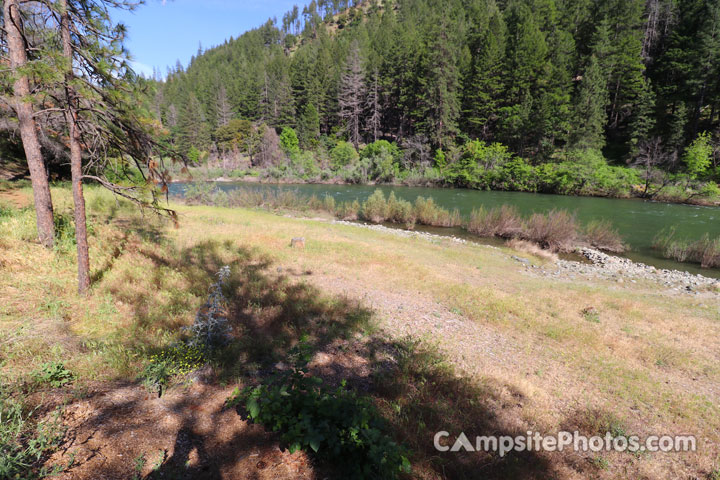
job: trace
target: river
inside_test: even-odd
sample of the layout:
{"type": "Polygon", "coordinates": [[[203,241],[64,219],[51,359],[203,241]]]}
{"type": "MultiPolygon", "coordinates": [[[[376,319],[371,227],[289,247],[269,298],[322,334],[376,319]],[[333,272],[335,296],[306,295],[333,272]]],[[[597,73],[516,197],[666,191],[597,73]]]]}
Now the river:
{"type": "MultiPolygon", "coordinates": [[[[565,209],[575,214],[580,223],[584,224],[594,219],[605,219],[612,223],[631,250],[624,255],[631,259],[661,268],[671,268],[720,278],[720,269],[702,269],[695,265],[664,259],[652,248],[653,239],[659,232],[674,227],[680,238],[697,239],[706,233],[714,238],[720,236],[720,208],[654,202],[635,199],[619,199],[565,196],[557,195],[441,188],[389,186],[298,184],[271,184],[232,182],[217,182],[217,187],[227,192],[237,189],[268,191],[292,191],[305,196],[315,195],[321,198],[329,194],[338,202],[358,200],[362,202],[377,189],[384,191],[386,195],[393,191],[397,197],[413,202],[419,196],[432,197],[438,205],[448,209],[457,208],[465,218],[473,209],[482,206],[489,208],[505,204],[514,206],[524,215],[547,212],[553,209],[565,209]]],[[[187,184],[177,183],[170,187],[170,195],[182,196],[187,184]]]]}

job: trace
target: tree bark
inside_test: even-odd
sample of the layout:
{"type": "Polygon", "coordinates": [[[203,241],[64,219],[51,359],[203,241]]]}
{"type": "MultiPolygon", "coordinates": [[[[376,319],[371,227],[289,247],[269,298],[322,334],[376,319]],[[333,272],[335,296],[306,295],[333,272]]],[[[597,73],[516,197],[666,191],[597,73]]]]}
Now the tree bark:
{"type": "Polygon", "coordinates": [[[52,248],[54,244],[54,223],[52,199],[47,175],[32,106],[28,98],[30,94],[30,83],[27,74],[18,74],[18,70],[26,66],[28,61],[24,36],[22,18],[19,8],[18,0],[4,0],[3,5],[4,24],[7,34],[7,47],[11,70],[16,76],[13,87],[14,92],[13,107],[17,115],[20,134],[30,173],[36,213],[36,221],[39,240],[46,248],[52,248]]]}
{"type": "Polygon", "coordinates": [[[72,85],[73,77],[73,56],[70,29],[70,19],[66,0],[61,0],[60,4],[61,10],[61,33],[63,48],[63,55],[67,62],[65,77],[66,109],[65,114],[69,135],[72,186],[74,206],[74,218],[77,249],[78,277],[78,291],[84,295],[89,289],[90,283],[89,249],[88,245],[85,202],[83,192],[82,151],[80,135],[77,119],[77,99],[72,85]]]}

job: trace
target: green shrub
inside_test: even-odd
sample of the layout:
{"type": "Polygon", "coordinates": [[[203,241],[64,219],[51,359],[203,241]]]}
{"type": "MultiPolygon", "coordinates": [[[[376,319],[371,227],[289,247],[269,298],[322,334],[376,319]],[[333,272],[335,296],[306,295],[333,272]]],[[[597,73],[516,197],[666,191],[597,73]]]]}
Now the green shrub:
{"type": "Polygon", "coordinates": [[[361,219],[374,223],[382,223],[388,219],[388,205],[382,190],[375,190],[375,192],[363,203],[361,211],[361,219]]]}
{"type": "Polygon", "coordinates": [[[403,154],[397,144],[389,142],[385,140],[379,140],[367,145],[360,153],[360,158],[374,158],[386,154],[390,156],[394,162],[399,162],[403,154]]]}
{"type": "Polygon", "coordinates": [[[717,183],[711,181],[706,183],[699,191],[699,196],[705,198],[715,198],[720,197],[720,188],[717,183]]]}
{"type": "Polygon", "coordinates": [[[312,151],[304,151],[297,153],[291,157],[291,164],[293,173],[298,177],[304,180],[309,180],[317,178],[320,174],[320,169],[312,151]]]}
{"type": "Polygon", "coordinates": [[[194,146],[191,146],[188,152],[187,153],[188,161],[191,165],[195,165],[199,164],[201,155],[199,150],[194,146]]]}
{"type": "Polygon", "coordinates": [[[6,218],[9,218],[15,215],[16,211],[17,210],[10,205],[4,203],[0,203],[0,221],[6,218]]]}
{"type": "Polygon", "coordinates": [[[333,169],[337,170],[355,162],[359,159],[359,155],[351,142],[341,141],[330,151],[330,156],[333,169]]]}
{"type": "Polygon", "coordinates": [[[402,224],[409,229],[413,229],[416,221],[413,205],[409,202],[403,199],[398,199],[392,191],[387,199],[387,212],[388,220],[393,223],[402,224]]]}
{"type": "Polygon", "coordinates": [[[410,465],[403,449],[387,435],[385,423],[371,402],[346,388],[344,383],[336,390],[327,389],[320,378],[308,376],[307,365],[310,354],[302,352],[303,346],[295,351],[299,358],[289,370],[280,372],[258,386],[245,388],[242,392],[237,389],[227,401],[228,406],[242,408],[250,419],[279,434],[283,442],[287,444],[291,453],[301,449],[332,463],[338,468],[354,478],[396,478],[402,472],[410,472],[410,465]]]}
{"type": "Polygon", "coordinates": [[[490,171],[487,176],[488,182],[493,189],[499,190],[537,192],[537,177],[535,169],[522,158],[516,157],[507,161],[493,171],[490,171]]]}
{"type": "Polygon", "coordinates": [[[192,345],[188,343],[182,342],[163,350],[156,354],[152,355],[138,378],[149,391],[157,391],[160,396],[170,382],[173,376],[184,376],[204,366],[207,362],[205,350],[200,345],[192,345]]]}
{"type": "Polygon", "coordinates": [[[371,169],[371,177],[381,182],[388,182],[392,181],[400,175],[400,167],[399,162],[402,157],[402,153],[398,146],[385,140],[379,140],[366,146],[360,153],[360,158],[369,162],[371,169]]]}
{"type": "Polygon", "coordinates": [[[687,171],[691,178],[697,178],[705,176],[710,168],[712,163],[713,147],[710,134],[707,132],[701,132],[698,136],[686,149],[682,159],[686,165],[687,171]]]}
{"type": "Polygon", "coordinates": [[[566,153],[566,159],[559,163],[546,163],[535,168],[537,177],[537,187],[539,191],[569,195],[591,195],[620,197],[629,195],[633,186],[641,182],[637,171],[631,168],[608,165],[601,152],[597,150],[574,150],[566,153]]]}
{"type": "Polygon", "coordinates": [[[49,362],[41,365],[33,374],[34,380],[38,383],[47,384],[54,388],[59,388],[73,382],[76,376],[69,370],[67,370],[62,362],[49,362]]]}
{"type": "Polygon", "coordinates": [[[444,169],[445,178],[448,183],[458,186],[472,188],[489,188],[493,178],[502,167],[514,157],[507,147],[499,143],[488,145],[484,141],[475,140],[465,144],[459,159],[444,169]]]}
{"type": "Polygon", "coordinates": [[[294,129],[289,127],[284,127],[279,137],[280,145],[285,154],[292,158],[295,154],[296,155],[300,153],[299,142],[297,135],[294,129]]]}

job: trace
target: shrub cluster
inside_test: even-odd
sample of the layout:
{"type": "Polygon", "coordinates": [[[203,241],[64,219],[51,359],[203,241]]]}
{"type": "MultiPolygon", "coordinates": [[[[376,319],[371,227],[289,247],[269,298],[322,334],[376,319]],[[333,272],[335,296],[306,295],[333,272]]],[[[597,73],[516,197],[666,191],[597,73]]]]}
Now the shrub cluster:
{"type": "Polygon", "coordinates": [[[583,244],[603,250],[619,253],[624,251],[625,247],[617,231],[607,222],[591,222],[583,230],[578,224],[574,216],[565,210],[553,210],[545,214],[534,214],[525,221],[514,207],[505,205],[500,207],[487,210],[482,207],[473,211],[467,225],[468,231],[483,237],[498,237],[508,239],[517,239],[529,241],[554,252],[569,252],[579,245],[583,244]]]}
{"type": "Polygon", "coordinates": [[[681,262],[689,262],[698,263],[703,268],[716,268],[720,267],[720,237],[713,239],[707,234],[698,240],[692,241],[676,238],[675,229],[659,234],[654,240],[653,246],[660,251],[663,256],[681,262]]]}
{"type": "Polygon", "coordinates": [[[403,448],[393,441],[387,433],[385,423],[371,401],[346,388],[344,383],[335,390],[328,389],[319,378],[308,375],[307,368],[308,354],[303,354],[289,370],[279,372],[262,384],[242,390],[237,389],[227,401],[228,406],[241,408],[250,419],[279,434],[291,452],[302,449],[330,462],[353,478],[396,478],[401,472],[410,472],[410,465],[403,448]]]}

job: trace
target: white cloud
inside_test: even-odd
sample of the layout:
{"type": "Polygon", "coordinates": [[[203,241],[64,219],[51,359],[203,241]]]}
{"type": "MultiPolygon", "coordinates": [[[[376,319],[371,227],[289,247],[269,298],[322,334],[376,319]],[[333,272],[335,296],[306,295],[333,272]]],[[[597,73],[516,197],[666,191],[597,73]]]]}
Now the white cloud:
{"type": "Polygon", "coordinates": [[[152,67],[137,61],[129,61],[130,64],[135,72],[139,74],[142,74],[147,77],[152,77],[154,72],[152,67]]]}

